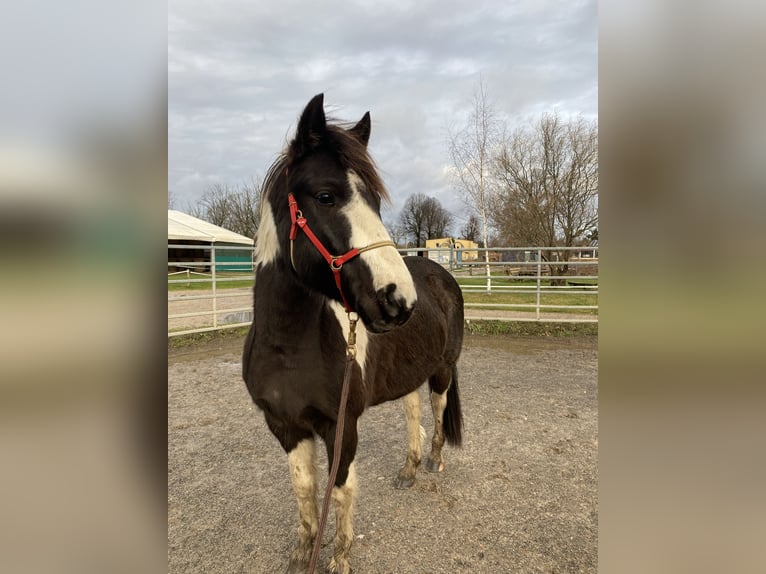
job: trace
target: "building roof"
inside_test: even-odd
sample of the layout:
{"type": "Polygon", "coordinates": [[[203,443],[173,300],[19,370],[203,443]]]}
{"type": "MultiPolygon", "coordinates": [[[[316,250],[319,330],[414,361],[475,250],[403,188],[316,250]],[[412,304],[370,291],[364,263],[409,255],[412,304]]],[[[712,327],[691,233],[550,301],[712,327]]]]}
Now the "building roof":
{"type": "Polygon", "coordinates": [[[230,243],[252,245],[254,244],[254,240],[221,227],[212,224],[182,212],[175,210],[168,210],[168,241],[189,240],[202,241],[212,243],[230,243]]]}

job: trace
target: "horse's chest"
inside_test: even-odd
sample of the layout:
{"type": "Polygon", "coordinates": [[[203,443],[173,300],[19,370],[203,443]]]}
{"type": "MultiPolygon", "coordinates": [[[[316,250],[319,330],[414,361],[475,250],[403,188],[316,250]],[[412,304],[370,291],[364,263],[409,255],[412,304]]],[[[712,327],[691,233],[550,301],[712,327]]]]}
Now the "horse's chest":
{"type": "Polygon", "coordinates": [[[337,403],[342,375],[342,370],[331,368],[315,357],[309,356],[271,353],[261,356],[255,355],[248,388],[255,403],[263,410],[273,416],[283,420],[296,421],[305,418],[307,412],[327,412],[332,410],[332,405],[337,403]]]}

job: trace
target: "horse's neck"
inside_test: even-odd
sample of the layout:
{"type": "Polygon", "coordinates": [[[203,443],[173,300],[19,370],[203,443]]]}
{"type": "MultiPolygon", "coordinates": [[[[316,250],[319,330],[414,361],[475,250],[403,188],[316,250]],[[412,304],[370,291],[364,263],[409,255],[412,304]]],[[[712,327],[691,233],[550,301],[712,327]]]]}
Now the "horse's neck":
{"type": "Polygon", "coordinates": [[[323,306],[323,296],[308,290],[298,282],[292,273],[277,263],[258,270],[256,275],[255,296],[255,318],[258,336],[271,341],[300,341],[312,326],[319,322],[323,306]]]}

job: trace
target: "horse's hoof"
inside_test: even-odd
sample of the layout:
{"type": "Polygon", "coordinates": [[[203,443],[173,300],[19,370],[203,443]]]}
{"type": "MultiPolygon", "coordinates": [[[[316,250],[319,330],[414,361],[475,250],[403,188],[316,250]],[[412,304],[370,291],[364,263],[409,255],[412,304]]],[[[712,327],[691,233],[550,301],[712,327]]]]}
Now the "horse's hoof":
{"type": "Polygon", "coordinates": [[[412,487],[415,483],[415,477],[404,477],[398,476],[394,482],[395,488],[400,489],[408,489],[412,487]]]}
{"type": "Polygon", "coordinates": [[[434,461],[429,457],[427,457],[424,462],[424,467],[428,472],[437,473],[444,471],[444,465],[442,461],[437,461],[439,462],[434,461]]]}
{"type": "Polygon", "coordinates": [[[337,560],[332,557],[325,571],[329,574],[351,574],[352,570],[351,570],[349,562],[346,560],[337,560]]]}

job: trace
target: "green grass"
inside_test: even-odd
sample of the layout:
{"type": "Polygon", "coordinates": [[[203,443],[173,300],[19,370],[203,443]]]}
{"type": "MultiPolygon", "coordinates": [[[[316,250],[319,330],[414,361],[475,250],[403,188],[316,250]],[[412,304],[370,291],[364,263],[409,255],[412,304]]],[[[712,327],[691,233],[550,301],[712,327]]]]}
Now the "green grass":
{"type": "MultiPolygon", "coordinates": [[[[493,309],[498,310],[505,309],[500,305],[517,304],[536,304],[536,296],[535,292],[525,293],[510,293],[494,292],[490,294],[484,293],[463,293],[465,304],[478,303],[494,306],[486,307],[482,306],[481,309],[493,309]]],[[[597,305],[598,299],[597,294],[575,294],[563,292],[548,294],[540,294],[540,305],[597,305]]],[[[592,309],[540,309],[544,312],[555,312],[578,313],[596,315],[598,310],[592,309]]],[[[520,307],[510,309],[520,311],[533,309],[520,307]]]]}
{"type": "MultiPolygon", "coordinates": [[[[525,293],[511,293],[494,290],[490,295],[485,292],[464,292],[464,300],[467,304],[478,303],[492,306],[480,308],[490,310],[503,310],[503,305],[520,304],[534,305],[536,301],[536,294],[532,291],[525,293]]],[[[595,294],[578,294],[561,291],[548,294],[542,293],[540,303],[543,305],[597,305],[599,297],[595,294]]],[[[249,288],[253,286],[252,274],[245,272],[217,272],[217,280],[225,277],[226,281],[217,281],[217,290],[240,288],[249,288]]],[[[211,281],[197,282],[182,281],[177,283],[168,283],[168,292],[187,290],[209,291],[213,288],[211,281]]],[[[514,280],[502,275],[493,278],[493,287],[522,287],[530,288],[536,286],[536,281],[532,279],[514,280]]],[[[460,277],[457,282],[463,287],[480,288],[485,286],[485,278],[479,277],[466,278],[460,277]]],[[[543,309],[544,312],[563,312],[596,315],[598,310],[580,309],[543,309]]],[[[209,279],[211,275],[192,274],[191,278],[198,279],[205,278],[209,279]]],[[[598,284],[595,280],[580,280],[584,283],[598,284]]],[[[169,281],[184,276],[168,275],[169,281]]],[[[531,310],[531,308],[518,307],[511,310],[531,310]]],[[[543,291],[549,284],[545,279],[542,284],[543,291]]]]}
{"type": "MultiPolygon", "coordinates": [[[[456,278],[461,288],[471,287],[473,292],[464,292],[464,300],[466,304],[475,303],[498,306],[480,307],[487,310],[498,310],[507,309],[501,305],[518,304],[534,305],[536,301],[536,294],[532,289],[538,284],[535,278],[512,278],[501,273],[491,275],[493,292],[489,294],[478,290],[486,287],[486,276],[462,277],[456,278]],[[530,292],[517,293],[495,290],[499,287],[506,288],[528,288],[530,292]]],[[[598,304],[598,297],[596,293],[569,293],[563,290],[552,290],[556,292],[540,294],[540,305],[561,305],[590,306],[598,304]]],[[[586,309],[542,309],[543,312],[560,312],[596,315],[598,310],[586,309]]],[[[570,279],[582,285],[598,285],[597,279],[581,279],[575,276],[570,279]]],[[[544,277],[541,281],[541,290],[545,291],[550,286],[550,280],[544,277]]],[[[510,309],[518,311],[532,310],[532,308],[517,307],[510,309]]]]}
{"type": "MultiPolygon", "coordinates": [[[[515,336],[554,337],[592,336],[598,336],[598,324],[592,323],[565,323],[531,322],[477,321],[473,320],[465,324],[465,334],[484,336],[500,335],[515,336]]],[[[228,340],[235,340],[244,338],[248,331],[248,327],[191,334],[168,338],[168,350],[192,347],[197,344],[228,340]]]]}
{"type": "MultiPolygon", "coordinates": [[[[536,278],[532,277],[510,277],[504,274],[491,274],[491,280],[492,286],[508,286],[512,287],[525,286],[536,286],[536,278]]],[[[482,287],[486,287],[486,276],[475,276],[471,277],[457,276],[456,279],[459,285],[463,286],[482,287]]],[[[576,276],[572,276],[566,278],[567,284],[575,283],[579,285],[598,285],[598,279],[593,279],[583,278],[576,276]]],[[[550,285],[550,279],[544,276],[541,279],[541,286],[546,287],[550,285]]]]}
{"type": "MultiPolygon", "coordinates": [[[[537,285],[534,279],[512,279],[504,275],[491,275],[491,281],[493,286],[501,285],[504,286],[537,285]]],[[[458,284],[462,287],[466,286],[479,287],[486,287],[486,276],[478,277],[461,277],[456,277],[458,284]]]]}
{"type": "Polygon", "coordinates": [[[598,336],[598,323],[572,323],[493,321],[487,320],[472,320],[465,325],[465,333],[472,335],[482,335],[486,336],[495,335],[547,337],[598,336]]]}
{"type": "MultiPolygon", "coordinates": [[[[212,289],[211,275],[208,273],[192,273],[189,278],[196,281],[185,281],[186,275],[168,275],[168,291],[193,290],[198,290],[203,291],[212,289]],[[205,281],[197,281],[201,279],[205,279],[205,281]],[[184,280],[176,283],[177,280],[184,280]]],[[[248,287],[252,287],[254,283],[252,272],[217,272],[216,290],[248,287]],[[227,279],[221,282],[220,279],[227,279]]]]}
{"type": "Polygon", "coordinates": [[[168,349],[174,349],[185,348],[197,344],[210,342],[244,338],[247,334],[249,327],[241,327],[232,329],[223,329],[216,331],[209,331],[176,336],[168,338],[168,349]]]}
{"type": "MultiPolygon", "coordinates": [[[[501,335],[531,337],[575,337],[583,335],[592,336],[598,336],[598,323],[546,323],[542,321],[470,321],[465,324],[465,335],[501,335]]],[[[235,329],[225,329],[218,331],[209,331],[168,338],[168,349],[181,349],[191,347],[195,345],[217,341],[242,339],[247,335],[248,327],[239,327],[235,329]]]]}

